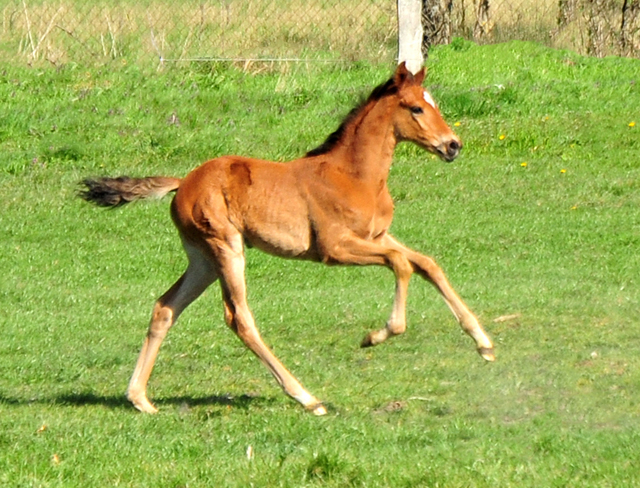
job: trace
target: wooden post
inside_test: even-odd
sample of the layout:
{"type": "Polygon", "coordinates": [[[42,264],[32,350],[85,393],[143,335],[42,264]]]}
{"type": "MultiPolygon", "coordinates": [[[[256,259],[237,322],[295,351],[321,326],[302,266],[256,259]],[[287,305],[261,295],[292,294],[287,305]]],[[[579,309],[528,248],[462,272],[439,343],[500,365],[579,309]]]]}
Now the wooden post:
{"type": "Polygon", "coordinates": [[[491,20],[489,0],[478,0],[476,8],[476,22],[473,33],[474,40],[478,41],[490,39],[493,28],[493,21],[491,20]]]}
{"type": "Polygon", "coordinates": [[[584,14],[587,24],[587,47],[586,45],[587,54],[596,57],[604,57],[607,52],[607,48],[610,41],[611,34],[608,20],[614,9],[614,0],[584,0],[583,5],[584,14]]]}
{"type": "Polygon", "coordinates": [[[416,73],[422,68],[424,61],[421,48],[423,36],[423,31],[421,19],[422,0],[397,0],[398,24],[398,63],[405,61],[407,67],[412,73],[416,73]]]}
{"type": "Polygon", "coordinates": [[[425,58],[428,57],[429,46],[438,45],[450,44],[452,39],[452,27],[451,16],[453,9],[453,0],[422,0],[422,10],[423,38],[422,51],[425,58]]]}
{"type": "Polygon", "coordinates": [[[621,55],[631,57],[640,55],[640,0],[624,0],[622,11],[622,17],[619,44],[620,42],[621,55]]]}

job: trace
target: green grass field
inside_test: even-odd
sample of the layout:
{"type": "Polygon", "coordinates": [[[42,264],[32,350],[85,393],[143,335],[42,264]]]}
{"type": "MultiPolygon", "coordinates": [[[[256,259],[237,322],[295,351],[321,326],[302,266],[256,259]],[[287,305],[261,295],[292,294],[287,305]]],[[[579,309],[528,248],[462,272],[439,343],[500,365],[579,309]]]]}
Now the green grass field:
{"type": "Polygon", "coordinates": [[[186,263],[168,214],[169,198],[105,212],[75,198],[81,177],[104,175],[182,175],[207,158],[230,153],[287,161],[320,144],[358,100],[390,75],[394,67],[363,64],[324,66],[291,65],[287,70],[244,71],[213,63],[176,67],[161,73],[116,63],[100,68],[30,69],[11,64],[0,67],[0,313],[0,485],[10,487],[298,487],[309,486],[402,487],[639,487],[637,461],[640,439],[640,60],[614,58],[592,59],[520,42],[481,47],[458,40],[430,53],[428,83],[443,112],[465,142],[462,157],[448,165],[409,145],[398,148],[389,183],[397,205],[392,232],[407,244],[434,257],[496,342],[497,363],[485,365],[434,289],[416,276],[410,288],[407,333],[371,350],[358,347],[367,331],[382,326],[390,311],[394,284],[391,272],[376,268],[335,268],[278,259],[248,250],[249,300],[266,341],[309,390],[330,405],[330,415],[316,419],[283,395],[269,374],[225,326],[217,284],[187,310],[165,341],[150,383],[150,395],[161,410],[155,417],[132,410],[123,395],[144,336],[154,300],[178,278],[186,263]]]}

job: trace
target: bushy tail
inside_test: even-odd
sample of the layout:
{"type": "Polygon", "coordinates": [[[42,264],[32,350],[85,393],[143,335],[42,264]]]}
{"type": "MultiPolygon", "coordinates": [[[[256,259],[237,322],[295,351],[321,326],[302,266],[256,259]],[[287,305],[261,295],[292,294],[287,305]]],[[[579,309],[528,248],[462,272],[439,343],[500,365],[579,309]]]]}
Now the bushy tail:
{"type": "Polygon", "coordinates": [[[84,179],[80,184],[87,188],[80,190],[79,196],[87,201],[103,207],[115,207],[123,205],[136,200],[151,198],[161,198],[170,192],[175,191],[179,188],[181,180],[179,178],[167,177],[156,177],[134,178],[123,176],[122,177],[112,178],[84,179]]]}

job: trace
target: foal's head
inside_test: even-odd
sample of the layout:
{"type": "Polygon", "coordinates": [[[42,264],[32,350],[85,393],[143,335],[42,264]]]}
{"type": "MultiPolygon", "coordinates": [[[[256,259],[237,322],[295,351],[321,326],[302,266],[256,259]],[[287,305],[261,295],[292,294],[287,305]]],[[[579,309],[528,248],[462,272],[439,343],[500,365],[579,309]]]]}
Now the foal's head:
{"type": "Polygon", "coordinates": [[[402,62],[398,67],[393,78],[393,83],[397,90],[399,105],[394,114],[394,127],[398,141],[411,141],[447,161],[451,161],[457,157],[462,146],[462,142],[446,123],[431,96],[422,86],[425,76],[424,68],[414,76],[402,62]]]}

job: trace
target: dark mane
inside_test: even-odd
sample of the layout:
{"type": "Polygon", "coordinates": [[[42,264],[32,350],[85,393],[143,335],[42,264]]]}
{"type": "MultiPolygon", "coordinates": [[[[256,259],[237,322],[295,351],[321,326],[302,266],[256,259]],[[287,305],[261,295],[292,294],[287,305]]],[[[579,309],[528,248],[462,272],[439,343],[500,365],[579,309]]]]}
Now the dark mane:
{"type": "Polygon", "coordinates": [[[393,78],[376,87],[369,96],[369,97],[352,109],[343,120],[337,130],[330,134],[322,144],[306,153],[305,157],[311,157],[325,154],[331,151],[341,139],[345,132],[347,126],[353,121],[363,108],[367,104],[372,101],[376,101],[387,95],[395,94],[397,90],[393,78]]]}

